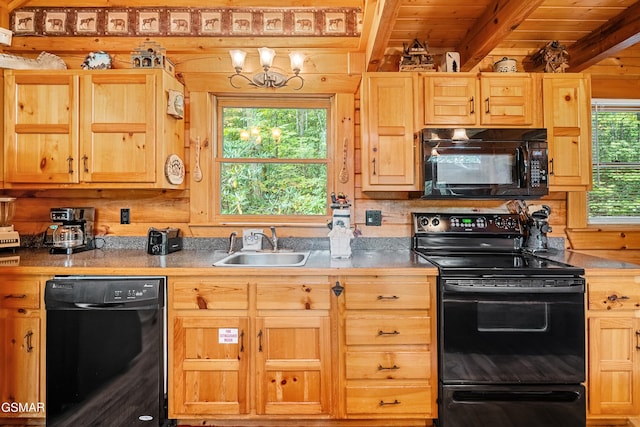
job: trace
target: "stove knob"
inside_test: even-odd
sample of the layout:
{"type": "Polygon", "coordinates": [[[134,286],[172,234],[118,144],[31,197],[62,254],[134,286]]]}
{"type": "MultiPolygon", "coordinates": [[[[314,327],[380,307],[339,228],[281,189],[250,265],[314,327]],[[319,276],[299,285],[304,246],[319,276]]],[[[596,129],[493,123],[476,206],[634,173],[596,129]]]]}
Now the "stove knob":
{"type": "Polygon", "coordinates": [[[419,224],[424,227],[427,227],[429,223],[429,218],[427,217],[420,217],[419,220],[419,224]]]}
{"type": "Polygon", "coordinates": [[[437,218],[433,218],[432,222],[431,222],[433,226],[438,226],[440,224],[440,220],[437,218]]]}

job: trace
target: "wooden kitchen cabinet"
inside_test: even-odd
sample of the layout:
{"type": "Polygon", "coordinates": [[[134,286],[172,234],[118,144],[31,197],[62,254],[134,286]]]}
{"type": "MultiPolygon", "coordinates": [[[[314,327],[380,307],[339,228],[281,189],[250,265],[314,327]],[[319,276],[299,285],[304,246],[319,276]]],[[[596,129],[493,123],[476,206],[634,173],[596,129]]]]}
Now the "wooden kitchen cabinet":
{"type": "Polygon", "coordinates": [[[0,379],[0,400],[4,405],[21,404],[17,407],[4,407],[0,413],[0,418],[43,418],[45,414],[43,405],[45,395],[43,338],[44,332],[44,316],[41,309],[41,295],[40,290],[44,282],[39,276],[5,276],[0,282],[0,379]],[[20,407],[27,410],[19,413],[20,407]]]}
{"type": "Polygon", "coordinates": [[[532,127],[539,126],[541,121],[539,104],[535,101],[539,98],[539,80],[534,75],[527,73],[484,73],[480,74],[462,73],[429,73],[420,75],[423,90],[422,127],[438,126],[442,127],[457,126],[466,127],[485,126],[498,127],[532,127]]]}
{"type": "Polygon", "coordinates": [[[586,74],[543,74],[543,92],[544,126],[548,131],[549,153],[549,181],[550,191],[586,191],[591,188],[592,163],[591,154],[591,92],[590,79],[586,74]]]}
{"type": "Polygon", "coordinates": [[[340,298],[341,326],[341,364],[345,375],[341,378],[346,418],[381,419],[414,419],[437,418],[436,406],[437,384],[435,306],[435,277],[419,276],[347,276],[340,279],[344,288],[344,296],[340,298]]]}
{"type": "Polygon", "coordinates": [[[103,70],[99,71],[67,70],[51,72],[27,70],[5,70],[5,112],[4,177],[7,188],[53,187],[96,188],[183,188],[185,185],[173,184],[165,177],[165,163],[172,153],[184,159],[184,122],[166,113],[169,89],[184,92],[183,85],[163,70],[103,70]]]}
{"type": "Polygon", "coordinates": [[[631,275],[625,275],[616,270],[609,276],[590,276],[587,271],[588,301],[588,411],[590,417],[632,417],[640,414],[640,321],[637,317],[637,311],[640,306],[640,288],[638,284],[640,277],[631,275]]]}
{"type": "Polygon", "coordinates": [[[169,393],[169,417],[174,418],[248,417],[264,415],[280,415],[288,417],[298,415],[327,417],[332,410],[330,291],[327,276],[257,277],[232,278],[210,277],[169,277],[169,352],[170,356],[169,393]]]}
{"type": "Polygon", "coordinates": [[[419,170],[420,152],[416,137],[415,116],[417,81],[417,73],[365,73],[362,80],[361,109],[361,143],[362,191],[412,191],[420,189],[419,170]]]}
{"type": "Polygon", "coordinates": [[[168,277],[168,323],[169,327],[168,344],[170,362],[168,376],[169,418],[185,418],[226,414],[240,415],[249,413],[249,368],[250,360],[248,287],[245,281],[222,280],[214,277],[168,277]]]}
{"type": "Polygon", "coordinates": [[[327,276],[306,276],[300,277],[260,278],[256,285],[256,333],[257,343],[255,347],[256,367],[256,410],[258,414],[270,415],[281,414],[328,415],[332,413],[331,396],[332,387],[331,374],[331,324],[330,320],[331,292],[327,276]]]}

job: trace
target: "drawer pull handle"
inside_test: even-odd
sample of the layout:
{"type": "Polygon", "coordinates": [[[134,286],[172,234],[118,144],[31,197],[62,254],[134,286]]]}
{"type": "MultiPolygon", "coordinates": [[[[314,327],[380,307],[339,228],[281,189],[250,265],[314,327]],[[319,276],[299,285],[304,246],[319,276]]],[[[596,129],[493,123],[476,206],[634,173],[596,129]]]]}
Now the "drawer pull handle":
{"type": "Polygon", "coordinates": [[[379,406],[382,407],[382,406],[395,405],[399,405],[401,402],[396,399],[392,402],[386,402],[382,400],[379,402],[379,406]]]}
{"type": "Polygon", "coordinates": [[[619,296],[615,294],[613,294],[609,296],[608,295],[607,299],[612,302],[614,302],[618,300],[627,300],[630,298],[627,296],[619,296]]]}
{"type": "Polygon", "coordinates": [[[378,365],[378,369],[379,371],[386,370],[397,370],[401,368],[394,364],[392,367],[385,367],[380,364],[378,365]]]}
{"type": "Polygon", "coordinates": [[[639,350],[640,350],[640,330],[638,330],[635,332],[637,341],[636,345],[636,349],[639,350]]]}
{"type": "Polygon", "coordinates": [[[3,297],[6,299],[22,299],[26,298],[27,295],[25,294],[8,294],[3,297]]]}
{"type": "Polygon", "coordinates": [[[399,331],[395,330],[392,332],[386,332],[382,330],[379,330],[378,332],[378,336],[389,335],[399,335],[400,333],[399,331]]]}
{"type": "Polygon", "coordinates": [[[389,296],[379,295],[377,298],[377,300],[398,300],[399,298],[398,296],[392,295],[394,296],[389,296]]]}

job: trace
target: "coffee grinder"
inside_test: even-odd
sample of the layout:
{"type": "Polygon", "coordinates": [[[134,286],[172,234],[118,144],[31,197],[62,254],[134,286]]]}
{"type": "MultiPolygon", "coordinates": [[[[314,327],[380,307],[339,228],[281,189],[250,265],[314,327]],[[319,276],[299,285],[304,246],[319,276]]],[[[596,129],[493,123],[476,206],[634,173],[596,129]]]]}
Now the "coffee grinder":
{"type": "Polygon", "coordinates": [[[93,227],[95,218],[95,208],[75,207],[77,208],[52,208],[50,211],[50,219],[56,223],[50,226],[52,233],[50,254],[70,254],[90,250],[95,248],[93,227]]]}
{"type": "Polygon", "coordinates": [[[20,246],[20,238],[18,232],[14,230],[14,227],[12,223],[15,211],[15,205],[14,203],[16,199],[12,197],[0,197],[0,249],[12,249],[13,251],[20,246]]]}

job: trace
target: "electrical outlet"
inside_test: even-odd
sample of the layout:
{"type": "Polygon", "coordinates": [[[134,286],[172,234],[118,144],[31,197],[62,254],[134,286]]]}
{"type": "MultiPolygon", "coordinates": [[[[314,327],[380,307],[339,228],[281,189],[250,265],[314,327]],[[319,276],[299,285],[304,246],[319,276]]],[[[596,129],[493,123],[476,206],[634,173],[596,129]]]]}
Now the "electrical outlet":
{"type": "Polygon", "coordinates": [[[120,223],[123,224],[130,224],[130,219],[131,221],[130,214],[130,209],[128,208],[122,208],[120,211],[120,223]]]}
{"type": "Polygon", "coordinates": [[[368,226],[381,226],[382,222],[382,215],[380,210],[368,210],[367,209],[365,218],[367,227],[368,226]]]}

